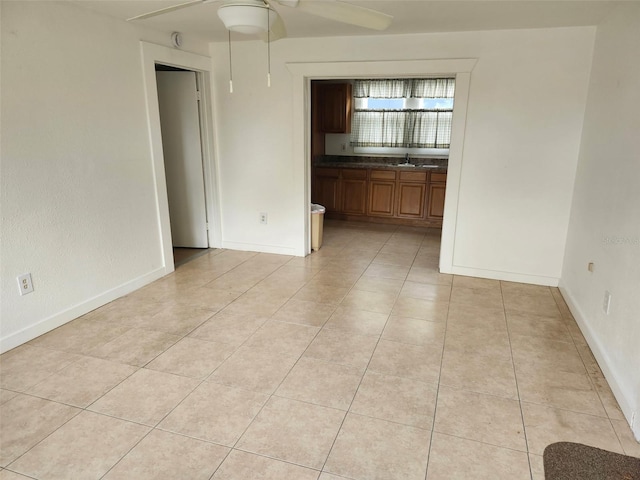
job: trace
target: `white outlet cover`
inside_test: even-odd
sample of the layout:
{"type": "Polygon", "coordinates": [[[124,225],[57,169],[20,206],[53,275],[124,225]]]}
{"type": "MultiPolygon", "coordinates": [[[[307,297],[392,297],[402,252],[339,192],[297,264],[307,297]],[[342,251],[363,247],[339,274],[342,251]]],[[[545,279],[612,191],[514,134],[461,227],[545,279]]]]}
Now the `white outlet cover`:
{"type": "Polygon", "coordinates": [[[31,275],[32,274],[28,273],[17,277],[19,288],[20,294],[21,296],[30,293],[34,291],[31,275]]]}
{"type": "Polygon", "coordinates": [[[603,307],[603,312],[607,315],[609,315],[611,303],[611,294],[609,291],[605,291],[602,309],[603,307]]]}

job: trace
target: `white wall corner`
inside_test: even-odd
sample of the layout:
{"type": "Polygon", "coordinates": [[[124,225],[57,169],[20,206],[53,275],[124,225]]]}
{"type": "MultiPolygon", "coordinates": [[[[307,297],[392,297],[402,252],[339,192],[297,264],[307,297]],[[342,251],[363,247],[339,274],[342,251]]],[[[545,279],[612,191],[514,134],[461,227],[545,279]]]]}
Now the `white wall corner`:
{"type": "Polygon", "coordinates": [[[585,316],[577,304],[574,297],[561,279],[559,289],[567,305],[578,325],[611,389],[614,396],[617,401],[624,416],[631,428],[636,440],[640,441],[640,422],[638,409],[640,405],[639,399],[629,398],[624,389],[616,374],[612,368],[612,364],[606,351],[598,341],[590,328],[585,316]]]}

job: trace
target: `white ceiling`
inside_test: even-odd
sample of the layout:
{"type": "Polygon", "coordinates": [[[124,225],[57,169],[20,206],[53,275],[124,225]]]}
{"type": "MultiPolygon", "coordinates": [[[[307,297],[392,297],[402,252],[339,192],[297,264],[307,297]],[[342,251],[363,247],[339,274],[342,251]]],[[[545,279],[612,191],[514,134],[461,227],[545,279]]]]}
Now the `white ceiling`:
{"type": "MultiPolygon", "coordinates": [[[[474,0],[347,0],[352,4],[374,9],[392,15],[394,19],[389,29],[383,32],[379,32],[324,19],[271,2],[285,22],[288,37],[315,37],[446,32],[597,25],[620,2],[615,0],[567,0],[563,1],[543,0],[504,0],[496,1],[474,0]]],[[[207,41],[226,41],[227,33],[216,12],[224,0],[213,1],[136,22],[144,26],[169,33],[175,31],[207,41]]],[[[122,20],[144,13],[181,3],[188,0],[68,0],[78,5],[122,20]]],[[[238,34],[233,40],[241,40],[243,36],[238,34]]],[[[312,0],[320,3],[334,0],[312,0]]]]}

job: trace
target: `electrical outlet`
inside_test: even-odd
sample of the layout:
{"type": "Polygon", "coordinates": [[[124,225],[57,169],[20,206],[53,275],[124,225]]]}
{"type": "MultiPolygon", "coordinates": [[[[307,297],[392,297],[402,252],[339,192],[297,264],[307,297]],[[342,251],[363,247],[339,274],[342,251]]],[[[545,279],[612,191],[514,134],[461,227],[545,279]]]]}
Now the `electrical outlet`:
{"type": "Polygon", "coordinates": [[[31,275],[30,273],[26,273],[17,277],[18,282],[19,286],[20,296],[25,295],[34,291],[31,275]]]}
{"type": "Polygon", "coordinates": [[[611,303],[611,294],[609,291],[605,291],[604,296],[602,308],[604,313],[607,315],[609,315],[611,303]]]}
{"type": "Polygon", "coordinates": [[[267,224],[268,222],[268,214],[265,212],[261,212],[259,215],[259,222],[262,224],[267,224]]]}
{"type": "Polygon", "coordinates": [[[346,151],[346,143],[342,143],[341,146],[341,151],[344,152],[346,151]]]}

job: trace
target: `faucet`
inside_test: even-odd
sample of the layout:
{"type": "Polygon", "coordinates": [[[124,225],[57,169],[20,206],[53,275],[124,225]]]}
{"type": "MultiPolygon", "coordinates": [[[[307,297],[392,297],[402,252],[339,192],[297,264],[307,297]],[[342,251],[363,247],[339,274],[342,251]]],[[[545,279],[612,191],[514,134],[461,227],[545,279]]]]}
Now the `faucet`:
{"type": "Polygon", "coordinates": [[[406,153],[405,156],[405,163],[408,163],[406,164],[410,163],[409,160],[409,153],[406,153]]]}

